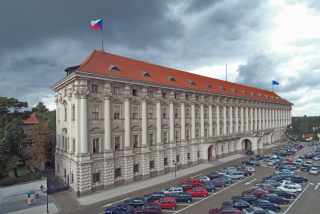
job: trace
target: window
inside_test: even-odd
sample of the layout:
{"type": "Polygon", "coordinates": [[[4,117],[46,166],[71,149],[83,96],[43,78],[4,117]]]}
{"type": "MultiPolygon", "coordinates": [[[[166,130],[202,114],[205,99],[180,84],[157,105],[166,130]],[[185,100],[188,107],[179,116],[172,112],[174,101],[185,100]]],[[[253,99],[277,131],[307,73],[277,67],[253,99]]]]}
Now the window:
{"type": "Polygon", "coordinates": [[[250,92],[249,93],[254,96],[255,94],[256,93],[250,92]]]}
{"type": "Polygon", "coordinates": [[[162,93],[162,98],[165,99],[166,97],[166,93],[162,93]]]}
{"type": "Polygon", "coordinates": [[[189,109],[186,109],[186,118],[189,118],[189,109]]]}
{"type": "Polygon", "coordinates": [[[199,130],[196,130],[196,138],[199,138],[199,130]]]}
{"type": "Polygon", "coordinates": [[[207,129],[203,130],[206,131],[204,133],[204,137],[208,138],[207,137],[207,129]]]}
{"type": "Polygon", "coordinates": [[[115,150],[120,150],[120,137],[115,137],[115,150]]]}
{"type": "Polygon", "coordinates": [[[72,173],[71,176],[71,183],[74,183],[74,177],[72,173]]]}
{"type": "Polygon", "coordinates": [[[72,110],[73,118],[71,119],[75,120],[75,106],[72,106],[72,110]]]}
{"type": "Polygon", "coordinates": [[[75,152],[75,139],[73,139],[73,152],[75,152]]]}
{"type": "Polygon", "coordinates": [[[226,127],[226,134],[228,134],[228,127],[226,127]]]}
{"type": "Polygon", "coordinates": [[[226,115],[224,116],[228,117],[229,116],[228,111],[227,109],[226,111],[226,115]]]}
{"type": "Polygon", "coordinates": [[[111,65],[109,67],[110,72],[111,71],[121,72],[118,67],[111,65]]]}
{"type": "Polygon", "coordinates": [[[178,99],[179,97],[179,95],[177,94],[175,94],[175,99],[178,99]]]}
{"type": "Polygon", "coordinates": [[[197,151],[197,156],[199,159],[200,155],[200,151],[197,151]]]}
{"type": "Polygon", "coordinates": [[[99,117],[99,106],[92,106],[92,119],[98,119],[99,117]]]}
{"type": "Polygon", "coordinates": [[[162,114],[163,112],[163,118],[166,118],[166,108],[163,108],[162,114]]]}
{"type": "Polygon", "coordinates": [[[222,117],[222,110],[220,108],[220,112],[218,113],[220,113],[220,117],[222,117]]]}
{"type": "Polygon", "coordinates": [[[99,139],[93,139],[93,153],[99,153],[99,139]]]}
{"type": "Polygon", "coordinates": [[[133,139],[134,145],[133,144],[134,148],[136,148],[138,147],[138,135],[133,135],[133,139]]]}
{"type": "Polygon", "coordinates": [[[67,119],[67,108],[65,108],[65,122],[67,119]]]}
{"type": "Polygon", "coordinates": [[[215,135],[215,128],[213,128],[213,133],[212,131],[214,137],[215,135]]]}
{"type": "Polygon", "coordinates": [[[205,108],[204,113],[204,117],[207,118],[207,110],[205,108]]]}
{"type": "Polygon", "coordinates": [[[278,97],[274,97],[279,100],[281,98],[278,97]]]}
{"type": "Polygon", "coordinates": [[[154,169],[154,161],[150,161],[150,169],[154,169]]]}
{"type": "Polygon", "coordinates": [[[179,141],[179,132],[178,131],[176,132],[175,133],[176,142],[179,141]]]}
{"type": "Polygon", "coordinates": [[[270,97],[274,99],[274,96],[270,96],[270,97]]]}
{"type": "Polygon", "coordinates": [[[176,161],[179,162],[179,155],[176,156],[176,161]]]}
{"type": "Polygon", "coordinates": [[[120,107],[118,106],[116,107],[114,107],[114,119],[120,119],[120,107]]]}
{"type": "Polygon", "coordinates": [[[135,164],[133,168],[134,173],[139,172],[139,164],[135,164]]]}
{"type": "Polygon", "coordinates": [[[66,169],[64,169],[64,176],[66,179],[66,169]]]}
{"type": "Polygon", "coordinates": [[[187,140],[190,140],[190,131],[187,131],[187,140]]]}
{"type": "Polygon", "coordinates": [[[119,94],[119,87],[114,87],[114,94],[119,94]]]}
{"type": "Polygon", "coordinates": [[[270,97],[267,95],[263,95],[268,98],[270,97]]]}
{"type": "Polygon", "coordinates": [[[67,89],[64,89],[64,96],[67,96],[67,89]]]}
{"type": "Polygon", "coordinates": [[[224,91],[225,91],[225,88],[220,86],[219,87],[220,89],[224,91]]]}
{"type": "Polygon", "coordinates": [[[199,111],[200,110],[196,109],[196,118],[200,117],[199,116],[199,111]]]}
{"type": "Polygon", "coordinates": [[[175,118],[178,118],[178,109],[175,109],[175,118]]]}
{"type": "Polygon", "coordinates": [[[132,94],[133,96],[137,96],[138,94],[136,89],[133,89],[132,94]]]}
{"type": "Polygon", "coordinates": [[[98,92],[98,85],[92,85],[92,92],[98,92]]]}
{"type": "Polygon", "coordinates": [[[263,96],[260,94],[256,94],[261,97],[263,96]]]}
{"type": "Polygon", "coordinates": [[[148,91],[148,96],[149,98],[153,97],[153,91],[148,91]]]}
{"type": "Polygon", "coordinates": [[[100,180],[100,173],[97,173],[93,174],[93,182],[99,182],[100,180]]]}
{"type": "Polygon", "coordinates": [[[216,111],[212,110],[212,117],[215,117],[215,112],[216,111]]]}
{"type": "Polygon", "coordinates": [[[152,146],[153,144],[153,134],[149,134],[149,145],[152,146]]]}
{"type": "Polygon", "coordinates": [[[176,82],[174,78],[172,77],[167,77],[169,81],[176,82]]]}
{"type": "Polygon", "coordinates": [[[60,172],[59,165],[58,163],[57,168],[58,168],[57,171],[60,172]]]}
{"type": "Polygon", "coordinates": [[[165,166],[168,165],[167,158],[164,158],[164,164],[165,166]]]}
{"type": "Polygon", "coordinates": [[[247,94],[246,91],[240,91],[244,94],[247,94]]]}
{"type": "Polygon", "coordinates": [[[210,84],[206,84],[204,85],[208,88],[212,88],[210,84]]]}
{"type": "Polygon", "coordinates": [[[64,148],[64,140],[65,140],[63,136],[62,138],[62,148],[64,148]]]}
{"type": "Polygon", "coordinates": [[[230,90],[236,93],[237,92],[236,89],[232,89],[230,90]]]}
{"type": "Polygon", "coordinates": [[[148,113],[148,118],[153,118],[153,108],[149,108],[148,110],[149,114],[148,113]]]}
{"type": "Polygon", "coordinates": [[[138,108],[137,107],[133,107],[133,119],[137,119],[138,117],[138,108]]]}
{"type": "Polygon", "coordinates": [[[191,85],[194,85],[195,87],[195,83],[193,81],[189,81],[187,82],[191,85]]]}
{"type": "Polygon", "coordinates": [[[142,74],[142,76],[147,77],[151,77],[149,73],[145,72],[141,72],[142,74]]]}
{"type": "Polygon", "coordinates": [[[115,176],[116,178],[121,176],[121,168],[117,168],[116,170],[115,168],[115,176]]]}
{"type": "Polygon", "coordinates": [[[163,142],[164,144],[167,143],[167,133],[163,133],[163,142]]]}
{"type": "Polygon", "coordinates": [[[186,95],[186,100],[189,100],[189,95],[186,95]]]}
{"type": "Polygon", "coordinates": [[[198,96],[195,96],[195,100],[198,101],[198,96]]]}
{"type": "Polygon", "coordinates": [[[189,161],[190,159],[190,153],[187,153],[187,157],[189,161]]]}

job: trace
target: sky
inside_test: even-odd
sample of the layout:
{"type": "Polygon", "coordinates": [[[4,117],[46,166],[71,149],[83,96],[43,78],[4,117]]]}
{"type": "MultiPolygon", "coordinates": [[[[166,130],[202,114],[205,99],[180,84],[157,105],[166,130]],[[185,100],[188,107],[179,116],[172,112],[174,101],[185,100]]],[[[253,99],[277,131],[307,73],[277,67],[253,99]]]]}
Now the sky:
{"type": "Polygon", "coordinates": [[[33,0],[11,0],[9,1],[0,1],[0,97],[13,97],[19,100],[28,102],[30,109],[42,101],[51,110],[55,109],[54,97],[55,93],[49,88],[65,76],[64,68],[79,64],[95,49],[101,50],[102,33],[98,30],[90,30],[91,20],[103,19],[103,30],[104,50],[111,53],[151,63],[219,79],[226,80],[226,63],[228,70],[228,81],[268,90],[272,90],[272,80],[279,82],[273,89],[279,96],[294,104],[292,108],[292,116],[320,116],[320,54],[319,50],[320,40],[320,0],[314,0],[152,0],[57,0],[53,1],[33,0]]]}

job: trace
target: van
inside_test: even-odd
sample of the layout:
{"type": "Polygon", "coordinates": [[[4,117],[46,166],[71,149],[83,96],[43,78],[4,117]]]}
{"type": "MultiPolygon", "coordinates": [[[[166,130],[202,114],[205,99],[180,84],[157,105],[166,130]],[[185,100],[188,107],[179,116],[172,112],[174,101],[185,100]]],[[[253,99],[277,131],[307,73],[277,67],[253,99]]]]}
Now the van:
{"type": "Polygon", "coordinates": [[[240,179],[240,180],[244,178],[244,173],[240,171],[233,171],[229,173],[228,176],[229,177],[232,179],[240,179]]]}
{"type": "Polygon", "coordinates": [[[161,191],[167,196],[169,196],[174,195],[174,194],[183,192],[183,188],[180,186],[176,186],[168,188],[167,188],[161,191]]]}

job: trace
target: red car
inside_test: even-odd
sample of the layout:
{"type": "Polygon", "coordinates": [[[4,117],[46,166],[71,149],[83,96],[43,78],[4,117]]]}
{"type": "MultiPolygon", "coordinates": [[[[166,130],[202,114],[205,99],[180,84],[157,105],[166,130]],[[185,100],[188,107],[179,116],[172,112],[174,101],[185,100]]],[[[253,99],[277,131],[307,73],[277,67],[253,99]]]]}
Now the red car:
{"type": "Polygon", "coordinates": [[[284,160],[285,163],[290,164],[294,161],[293,160],[289,158],[288,158],[284,160]]]}
{"type": "Polygon", "coordinates": [[[177,205],[177,204],[174,198],[168,197],[164,197],[166,198],[161,198],[161,199],[154,202],[155,204],[159,204],[162,210],[163,209],[170,209],[175,210],[177,205]]]}
{"type": "Polygon", "coordinates": [[[208,194],[207,190],[202,187],[195,187],[191,190],[186,191],[192,195],[192,196],[197,197],[207,197],[208,195],[208,194]]]}
{"type": "Polygon", "coordinates": [[[239,209],[228,206],[220,206],[222,207],[217,207],[219,208],[209,210],[209,214],[224,213],[230,213],[237,214],[241,214],[241,211],[239,209]]]}
{"type": "Polygon", "coordinates": [[[250,176],[254,173],[252,171],[242,170],[241,171],[243,172],[244,176],[250,176]]]}
{"type": "Polygon", "coordinates": [[[187,183],[185,184],[181,184],[181,186],[184,192],[188,191],[186,190],[191,190],[193,187],[191,183],[187,183]]]}
{"type": "Polygon", "coordinates": [[[248,190],[242,192],[242,194],[251,194],[259,198],[261,197],[261,195],[265,194],[269,194],[269,192],[257,187],[256,188],[252,188],[248,190]]]}
{"type": "Polygon", "coordinates": [[[183,184],[190,183],[193,187],[197,185],[198,183],[198,185],[202,185],[202,183],[200,179],[198,178],[190,178],[186,180],[181,180],[180,183],[183,184]]]}
{"type": "Polygon", "coordinates": [[[162,212],[161,208],[159,204],[152,203],[148,203],[143,206],[139,207],[136,208],[134,213],[137,214],[148,214],[146,213],[155,214],[162,214],[162,212]]]}

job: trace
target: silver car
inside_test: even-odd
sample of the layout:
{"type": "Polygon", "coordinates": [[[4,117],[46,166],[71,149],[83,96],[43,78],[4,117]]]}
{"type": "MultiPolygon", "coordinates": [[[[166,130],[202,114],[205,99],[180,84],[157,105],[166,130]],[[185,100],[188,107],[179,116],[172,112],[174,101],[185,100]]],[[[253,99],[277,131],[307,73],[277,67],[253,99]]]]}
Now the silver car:
{"type": "Polygon", "coordinates": [[[269,161],[268,164],[269,166],[273,166],[277,165],[277,161],[273,160],[271,161],[269,161]]]}
{"type": "Polygon", "coordinates": [[[318,161],[320,160],[320,155],[318,155],[314,157],[311,159],[318,161]]]}
{"type": "Polygon", "coordinates": [[[311,167],[309,171],[309,175],[310,174],[318,175],[320,171],[317,167],[311,167]]]}
{"type": "Polygon", "coordinates": [[[299,164],[299,166],[303,165],[304,163],[305,162],[301,159],[297,159],[295,162],[299,164]]]}
{"type": "Polygon", "coordinates": [[[276,212],[266,209],[263,209],[259,207],[251,207],[243,209],[242,210],[242,214],[251,214],[258,213],[259,210],[260,212],[261,213],[272,214],[276,214],[276,212]],[[264,211],[266,212],[263,212],[264,211]]]}

